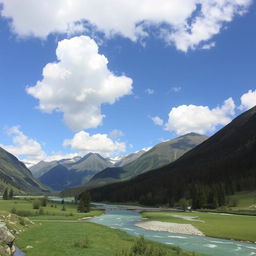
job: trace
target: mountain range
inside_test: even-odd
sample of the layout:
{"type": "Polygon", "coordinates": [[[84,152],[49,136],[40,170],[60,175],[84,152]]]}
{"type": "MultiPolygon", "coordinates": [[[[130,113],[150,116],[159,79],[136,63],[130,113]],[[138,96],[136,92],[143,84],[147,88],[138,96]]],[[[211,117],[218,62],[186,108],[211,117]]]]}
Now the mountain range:
{"type": "Polygon", "coordinates": [[[31,193],[36,194],[48,192],[51,190],[44,186],[37,180],[33,176],[29,169],[20,161],[14,156],[2,148],[0,146],[0,191],[3,191],[6,187],[11,188],[17,193],[21,194],[24,193],[31,193]]]}
{"type": "Polygon", "coordinates": [[[185,153],[204,141],[209,137],[201,135],[194,133],[190,133],[185,135],[156,145],[149,150],[145,152],[138,152],[134,160],[122,166],[116,167],[109,167],[100,172],[99,172],[92,177],[91,180],[82,187],[75,188],[69,189],[62,193],[70,195],[75,194],[85,189],[87,189],[101,186],[130,179],[140,174],[144,173],[148,171],[165,165],[174,161],[180,157],[185,153]]]}
{"type": "Polygon", "coordinates": [[[256,148],[256,106],[236,118],[230,123],[214,135],[172,163],[165,166],[140,175],[130,180],[108,185],[90,190],[93,200],[98,201],[114,201],[118,202],[131,201],[138,201],[142,203],[151,205],[164,204],[170,204],[177,201],[182,198],[191,199],[195,204],[200,202],[200,206],[204,206],[209,203],[215,200],[220,201],[220,195],[228,195],[238,191],[249,190],[255,190],[256,184],[256,160],[255,156],[256,148]]]}

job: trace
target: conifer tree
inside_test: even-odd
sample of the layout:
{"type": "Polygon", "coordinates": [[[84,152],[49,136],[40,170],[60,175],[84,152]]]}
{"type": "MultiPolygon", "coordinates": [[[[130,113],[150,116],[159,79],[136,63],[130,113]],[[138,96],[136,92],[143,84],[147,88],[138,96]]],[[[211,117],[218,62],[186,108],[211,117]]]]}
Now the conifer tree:
{"type": "Polygon", "coordinates": [[[7,187],[4,191],[3,196],[3,200],[8,200],[8,189],[7,187]]]}
{"type": "Polygon", "coordinates": [[[9,194],[8,198],[9,196],[9,200],[12,200],[14,195],[13,190],[14,189],[10,189],[9,194]]]}
{"type": "Polygon", "coordinates": [[[87,192],[83,192],[80,196],[80,200],[78,206],[78,211],[81,212],[88,212],[90,211],[90,207],[91,197],[89,193],[87,192]]]}

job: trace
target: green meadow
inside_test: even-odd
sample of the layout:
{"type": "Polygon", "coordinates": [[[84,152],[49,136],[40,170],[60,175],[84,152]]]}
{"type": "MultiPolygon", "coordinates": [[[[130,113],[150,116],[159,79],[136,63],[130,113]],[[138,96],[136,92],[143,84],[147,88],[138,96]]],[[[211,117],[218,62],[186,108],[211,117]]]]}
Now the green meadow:
{"type": "Polygon", "coordinates": [[[142,216],[151,220],[156,220],[165,222],[169,222],[187,224],[191,224],[208,236],[221,238],[232,239],[247,241],[256,241],[256,216],[248,216],[232,215],[215,213],[195,212],[186,212],[182,213],[178,212],[143,212],[142,216]],[[175,217],[172,215],[184,216],[195,217],[194,221],[185,220],[181,218],[175,217]]]}
{"type": "Polygon", "coordinates": [[[202,254],[184,251],[177,247],[169,246],[149,241],[145,241],[146,245],[142,245],[142,247],[149,248],[148,253],[153,250],[155,254],[130,254],[138,239],[122,231],[96,224],[83,221],[80,218],[102,215],[102,211],[92,209],[89,213],[78,213],[76,204],[65,204],[65,211],[63,211],[63,204],[59,203],[53,203],[49,202],[46,207],[43,207],[43,214],[40,214],[38,209],[33,209],[33,200],[29,198],[17,200],[0,200],[0,219],[7,220],[7,224],[10,229],[15,229],[19,231],[16,235],[15,245],[29,256],[43,256],[47,255],[52,256],[77,256],[81,255],[96,256],[128,256],[132,255],[149,256],[203,256],[202,254]],[[11,213],[15,207],[16,213],[26,213],[33,216],[21,217],[11,213]]]}

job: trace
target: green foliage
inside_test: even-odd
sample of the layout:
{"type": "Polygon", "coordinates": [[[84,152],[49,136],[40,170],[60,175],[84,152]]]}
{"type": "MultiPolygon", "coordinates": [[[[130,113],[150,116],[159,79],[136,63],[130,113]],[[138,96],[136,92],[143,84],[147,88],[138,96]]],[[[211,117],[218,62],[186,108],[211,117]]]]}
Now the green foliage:
{"type": "Polygon", "coordinates": [[[9,197],[8,199],[11,200],[13,199],[14,193],[12,187],[9,192],[8,198],[9,197]]]}
{"type": "Polygon", "coordinates": [[[134,243],[129,250],[122,250],[118,252],[117,252],[115,256],[167,256],[182,255],[186,256],[190,255],[188,253],[184,253],[179,247],[165,248],[162,247],[155,243],[149,243],[149,242],[145,240],[143,236],[140,236],[134,243]]]}
{"type": "Polygon", "coordinates": [[[5,188],[3,195],[3,200],[8,200],[8,188],[5,188]]]}
{"type": "Polygon", "coordinates": [[[37,199],[35,201],[34,199],[32,203],[33,209],[39,209],[41,205],[41,200],[37,199]]]}
{"type": "Polygon", "coordinates": [[[89,238],[88,237],[87,235],[84,239],[74,242],[74,246],[76,247],[85,248],[89,248],[91,243],[90,242],[89,238]]]}
{"type": "Polygon", "coordinates": [[[48,202],[48,197],[46,196],[40,199],[41,201],[41,205],[42,207],[46,207],[48,202]]]}
{"type": "Polygon", "coordinates": [[[23,226],[25,226],[25,222],[23,218],[20,217],[19,220],[19,224],[23,226]]]}
{"type": "Polygon", "coordinates": [[[186,211],[187,210],[189,205],[189,201],[185,198],[181,198],[177,204],[177,206],[178,206],[184,211],[186,211]]]}
{"type": "Polygon", "coordinates": [[[66,211],[66,208],[64,204],[63,203],[62,210],[62,211],[66,211]]]}
{"type": "Polygon", "coordinates": [[[88,212],[90,211],[90,207],[91,197],[89,193],[87,192],[83,192],[80,196],[80,198],[78,206],[78,212],[88,212]]]}
{"type": "Polygon", "coordinates": [[[38,213],[40,215],[44,215],[44,210],[41,206],[38,213]]]}

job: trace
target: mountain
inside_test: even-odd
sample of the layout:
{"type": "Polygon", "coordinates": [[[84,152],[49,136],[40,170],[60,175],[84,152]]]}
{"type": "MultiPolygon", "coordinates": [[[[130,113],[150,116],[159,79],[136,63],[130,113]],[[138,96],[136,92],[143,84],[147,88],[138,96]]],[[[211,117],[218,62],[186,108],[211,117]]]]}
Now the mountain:
{"type": "Polygon", "coordinates": [[[57,165],[58,165],[58,161],[47,162],[45,161],[40,161],[40,162],[35,165],[34,164],[31,168],[30,166],[30,170],[35,178],[38,178],[44,174],[57,165]]]}
{"type": "Polygon", "coordinates": [[[58,164],[58,165],[54,167],[49,171],[39,178],[40,182],[47,185],[48,186],[57,191],[59,191],[71,186],[77,186],[81,185],[81,180],[83,184],[89,176],[92,176],[96,173],[93,171],[78,171],[70,170],[64,166],[60,164],[58,164]]]}
{"type": "Polygon", "coordinates": [[[138,175],[148,171],[152,169],[157,168],[172,162],[179,158],[185,153],[204,141],[209,137],[204,136],[194,133],[189,133],[189,134],[158,144],[147,151],[143,153],[142,152],[138,152],[142,156],[134,158],[135,160],[121,167],[109,167],[100,172],[93,176],[91,180],[82,187],[69,189],[63,192],[63,195],[73,195],[79,193],[84,190],[126,180],[130,179],[138,175]]]}
{"type": "Polygon", "coordinates": [[[17,159],[17,158],[0,147],[0,191],[3,191],[5,187],[9,187],[14,189],[16,193],[36,193],[49,192],[49,189],[44,186],[38,181],[33,177],[29,169],[27,169],[25,165],[17,159]]]}
{"type": "Polygon", "coordinates": [[[204,141],[209,137],[205,136],[194,133],[190,133],[183,136],[158,144],[143,154],[135,160],[121,167],[115,168],[108,168],[99,173],[94,176],[86,186],[91,187],[102,186],[102,185],[130,179],[138,175],[146,172],[153,169],[163,166],[172,162],[176,160],[180,157],[185,153],[204,141]]]}
{"type": "Polygon", "coordinates": [[[114,166],[117,167],[121,167],[134,161],[137,159],[146,152],[148,151],[146,150],[140,150],[140,151],[126,155],[121,157],[116,161],[115,160],[114,166]]]}
{"type": "Polygon", "coordinates": [[[93,200],[98,201],[104,200],[121,202],[122,201],[139,201],[142,203],[151,205],[164,204],[169,204],[175,202],[184,197],[192,200],[192,204],[194,208],[209,207],[215,207],[224,203],[225,196],[238,191],[249,190],[255,190],[256,184],[256,160],[255,156],[256,148],[256,106],[236,118],[229,124],[207,140],[190,151],[174,162],[166,166],[148,172],[144,174],[140,175],[129,181],[109,185],[91,190],[93,200]]]}
{"type": "Polygon", "coordinates": [[[82,157],[76,157],[72,159],[65,159],[57,161],[47,162],[42,161],[37,164],[31,168],[32,173],[44,184],[50,187],[55,190],[60,190],[71,187],[81,185],[86,183],[96,174],[106,168],[113,165],[107,160],[100,155],[96,153],[90,153],[82,157]]]}

